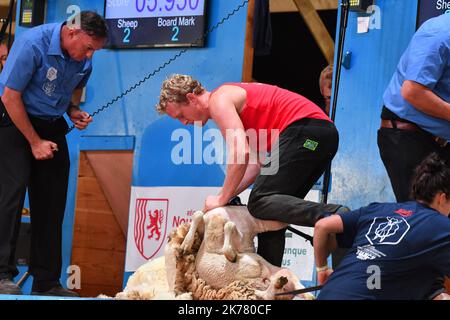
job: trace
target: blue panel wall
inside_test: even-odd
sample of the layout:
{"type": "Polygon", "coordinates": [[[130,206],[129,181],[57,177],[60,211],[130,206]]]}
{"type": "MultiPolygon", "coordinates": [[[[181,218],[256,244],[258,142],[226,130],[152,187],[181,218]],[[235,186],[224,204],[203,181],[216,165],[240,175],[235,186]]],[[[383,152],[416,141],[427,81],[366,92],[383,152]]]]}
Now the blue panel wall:
{"type": "Polygon", "coordinates": [[[377,201],[395,201],[390,183],[378,152],[377,141],[377,133],[380,123],[380,116],[382,105],[382,97],[403,52],[406,48],[415,30],[417,11],[417,0],[381,0],[376,2],[380,9],[381,17],[381,29],[372,29],[367,33],[357,34],[357,13],[350,11],[344,50],[352,53],[350,69],[342,69],[336,116],[336,122],[340,135],[340,147],[332,165],[333,183],[329,201],[348,204],[353,209],[377,201]]]}
{"type": "MultiPolygon", "coordinates": [[[[134,147],[135,155],[133,171],[133,185],[175,185],[176,177],[184,177],[179,185],[220,185],[223,175],[220,167],[207,168],[207,175],[180,175],[180,171],[172,172],[168,181],[167,154],[168,148],[166,144],[170,142],[169,131],[181,127],[181,124],[157,115],[154,109],[162,82],[171,73],[183,73],[190,74],[202,81],[203,85],[211,89],[224,82],[241,80],[247,10],[245,5],[235,14],[209,34],[205,48],[190,49],[178,59],[124,98],[115,103],[109,108],[95,117],[88,130],[81,133],[75,130],[68,135],[71,163],[69,194],[64,223],[63,238],[63,282],[66,278],[64,272],[70,263],[73,228],[78,160],[80,149],[91,150],[98,147],[99,139],[93,139],[92,136],[124,136],[124,139],[111,139],[107,148],[121,150],[134,147]],[[146,143],[143,151],[143,140],[144,132],[146,143]],[[142,172],[138,166],[147,165],[142,172]],[[92,137],[84,140],[82,135],[92,137]],[[130,140],[130,135],[136,138],[130,140]]],[[[94,55],[94,70],[87,87],[86,103],[81,107],[91,113],[123,92],[173,57],[180,49],[162,49],[101,50],[94,55]]],[[[66,10],[70,5],[77,5],[83,10],[94,10],[103,15],[104,0],[47,0],[46,23],[62,21],[68,17],[66,10]]],[[[208,5],[208,25],[210,28],[244,2],[243,0],[209,0],[208,5]]],[[[16,33],[19,37],[27,29],[17,26],[16,33]]],[[[19,0],[16,8],[20,8],[19,0]]]]}

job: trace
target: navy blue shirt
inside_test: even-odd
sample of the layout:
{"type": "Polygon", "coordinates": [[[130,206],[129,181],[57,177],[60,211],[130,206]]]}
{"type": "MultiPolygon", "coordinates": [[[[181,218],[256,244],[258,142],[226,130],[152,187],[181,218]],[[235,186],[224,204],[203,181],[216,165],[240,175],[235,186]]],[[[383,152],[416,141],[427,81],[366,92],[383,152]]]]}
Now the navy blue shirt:
{"type": "Polygon", "coordinates": [[[350,248],[340,265],[330,277],[319,294],[318,299],[344,300],[357,299],[425,299],[437,277],[450,274],[450,219],[436,211],[414,201],[403,203],[373,204],[355,211],[339,214],[343,221],[344,229],[343,233],[336,236],[339,246],[350,248]]]}
{"type": "Polygon", "coordinates": [[[443,100],[450,103],[450,14],[444,14],[438,17],[433,18],[425,22],[414,35],[407,49],[401,59],[386,91],[383,98],[386,107],[400,117],[415,123],[427,131],[437,136],[450,140],[450,122],[445,120],[434,117],[421,112],[404,99],[400,92],[404,81],[407,80],[413,81],[427,87],[443,100]]]}
{"type": "Polygon", "coordinates": [[[30,114],[43,119],[60,117],[67,111],[74,89],[85,86],[92,71],[92,64],[90,58],[79,62],[72,59],[62,51],[60,38],[62,23],[53,23],[39,26],[29,30],[16,39],[9,54],[4,68],[0,76],[0,95],[2,95],[5,87],[21,92],[26,111],[30,114]]]}

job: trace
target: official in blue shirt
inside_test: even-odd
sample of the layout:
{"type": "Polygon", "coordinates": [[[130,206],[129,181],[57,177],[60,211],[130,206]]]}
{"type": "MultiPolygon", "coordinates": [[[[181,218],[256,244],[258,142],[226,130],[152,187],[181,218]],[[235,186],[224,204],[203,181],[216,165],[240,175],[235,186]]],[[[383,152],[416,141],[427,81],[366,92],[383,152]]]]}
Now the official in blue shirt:
{"type": "Polygon", "coordinates": [[[438,152],[445,160],[450,161],[450,95],[450,14],[444,14],[427,21],[417,30],[399,63],[384,95],[384,105],[381,116],[381,127],[378,133],[378,143],[380,154],[390,179],[397,202],[403,202],[411,199],[409,193],[411,180],[414,168],[428,155],[433,152],[438,152]]]}
{"type": "Polygon", "coordinates": [[[0,77],[0,149],[2,153],[0,163],[0,294],[21,294],[21,289],[11,281],[18,273],[15,263],[14,256],[25,192],[28,186],[32,229],[29,271],[33,277],[32,294],[43,295],[59,295],[74,296],[74,292],[62,288],[59,282],[61,270],[61,247],[62,223],[65,209],[69,170],[69,155],[65,136],[68,126],[63,116],[66,112],[77,129],[85,129],[92,120],[89,114],[79,108],[82,89],[86,84],[92,71],[92,59],[94,52],[104,46],[107,36],[106,24],[103,18],[95,12],[83,11],[73,20],[62,23],[47,24],[33,28],[16,39],[0,77]]]}
{"type": "MultiPolygon", "coordinates": [[[[424,160],[417,169],[412,190],[415,200],[403,203],[376,203],[352,212],[330,216],[316,223],[314,233],[314,249],[319,283],[324,285],[318,297],[319,300],[352,300],[356,299],[369,300],[406,299],[410,300],[427,299],[436,278],[440,276],[450,276],[450,181],[450,166],[434,153],[424,160]],[[330,249],[337,246],[350,248],[335,272],[327,267],[327,259],[330,249]]],[[[450,296],[437,291],[433,297],[439,299],[450,296]]]]}

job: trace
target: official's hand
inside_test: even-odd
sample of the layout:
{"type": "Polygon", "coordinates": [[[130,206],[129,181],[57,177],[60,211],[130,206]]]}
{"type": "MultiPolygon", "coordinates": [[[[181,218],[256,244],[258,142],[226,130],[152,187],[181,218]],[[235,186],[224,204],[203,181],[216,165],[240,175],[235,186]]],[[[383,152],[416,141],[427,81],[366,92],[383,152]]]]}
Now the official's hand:
{"type": "Polygon", "coordinates": [[[70,112],[69,116],[71,120],[74,124],[75,128],[82,130],[86,129],[89,123],[93,120],[89,113],[86,112],[78,109],[73,109],[70,112]]]}
{"type": "Polygon", "coordinates": [[[317,279],[320,285],[322,285],[328,280],[329,276],[333,273],[333,269],[330,268],[323,271],[317,272],[317,279]]]}
{"type": "Polygon", "coordinates": [[[53,158],[54,154],[54,152],[58,152],[58,147],[56,143],[50,141],[44,140],[39,140],[38,142],[32,145],[31,144],[32,153],[36,160],[45,160],[53,158]]]}
{"type": "Polygon", "coordinates": [[[223,200],[221,196],[211,196],[213,195],[206,197],[205,204],[203,210],[204,213],[208,212],[208,211],[218,207],[223,206],[228,203],[226,202],[228,201],[223,200]]]}

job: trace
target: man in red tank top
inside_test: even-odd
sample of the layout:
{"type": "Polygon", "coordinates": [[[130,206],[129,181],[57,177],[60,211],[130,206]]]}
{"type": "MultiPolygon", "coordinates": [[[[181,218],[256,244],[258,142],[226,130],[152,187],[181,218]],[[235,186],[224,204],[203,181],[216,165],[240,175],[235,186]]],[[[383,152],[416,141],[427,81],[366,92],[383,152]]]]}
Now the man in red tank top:
{"type": "MultiPolygon", "coordinates": [[[[316,221],[325,215],[333,213],[344,207],[339,205],[315,203],[303,199],[325,170],[337,151],[338,145],[338,133],[333,123],[319,107],[301,95],[275,86],[257,83],[226,83],[210,93],[199,82],[186,75],[174,75],[164,81],[157,110],[162,114],[166,114],[186,125],[193,124],[204,125],[210,118],[216,123],[226,141],[228,154],[227,171],[221,192],[217,195],[208,196],[205,202],[204,212],[225,205],[234,197],[254,184],[249,200],[248,207],[249,211],[254,217],[265,220],[276,220],[292,224],[313,227],[316,221]],[[256,152],[259,156],[268,154],[265,160],[253,161],[251,155],[256,152]]],[[[281,266],[285,243],[285,230],[258,234],[258,253],[272,264],[281,266]]]]}

